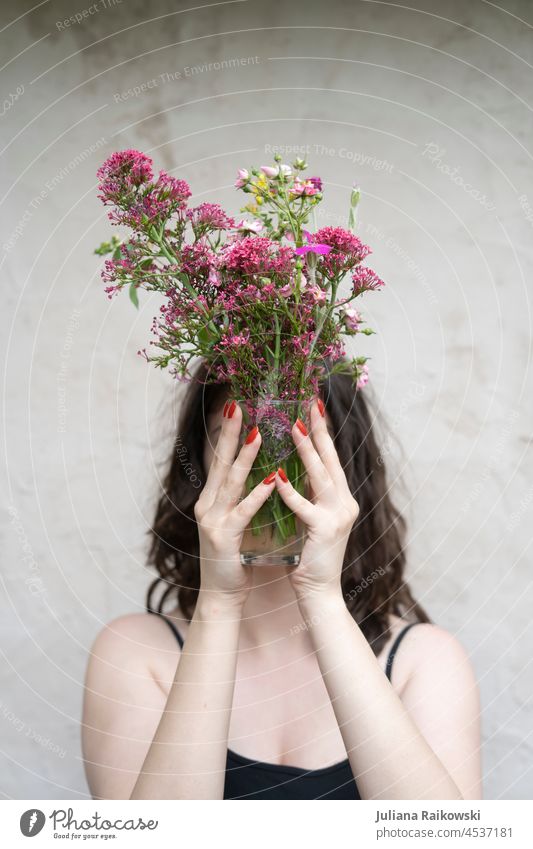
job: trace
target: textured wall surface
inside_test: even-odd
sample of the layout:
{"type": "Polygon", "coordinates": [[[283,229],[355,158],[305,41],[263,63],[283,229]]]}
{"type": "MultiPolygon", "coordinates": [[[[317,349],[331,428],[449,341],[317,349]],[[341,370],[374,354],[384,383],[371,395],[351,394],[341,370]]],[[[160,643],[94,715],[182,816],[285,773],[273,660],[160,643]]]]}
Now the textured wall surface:
{"type": "Polygon", "coordinates": [[[87,651],[102,625],[119,614],[141,610],[150,573],[145,564],[146,532],[173,426],[175,383],[135,355],[147,341],[155,304],[144,295],[138,314],[125,297],[108,302],[99,278],[100,262],[91,251],[111,230],[95,190],[95,170],[112,150],[135,146],[153,155],[157,165],[190,181],[195,199],[215,199],[236,212],[241,201],[232,186],[236,167],[269,162],[271,146],[306,146],[311,169],[326,181],[323,223],[343,223],[352,182],[361,184],[360,235],[374,247],[373,265],[389,285],[364,304],[365,316],[378,335],[365,339],[375,396],[404,452],[389,448],[409,487],[403,502],[410,521],[410,579],[432,618],[457,635],[471,654],[482,693],[485,791],[489,798],[530,798],[533,760],[530,659],[532,646],[531,527],[533,522],[531,349],[533,5],[525,0],[503,0],[497,4],[413,0],[409,8],[393,2],[224,2],[185,12],[193,3],[129,1],[88,4],[76,3],[2,3],[2,144],[2,350],[5,439],[1,509],[2,570],[0,700],[1,795],[18,798],[87,798],[78,728],[87,651]]]}

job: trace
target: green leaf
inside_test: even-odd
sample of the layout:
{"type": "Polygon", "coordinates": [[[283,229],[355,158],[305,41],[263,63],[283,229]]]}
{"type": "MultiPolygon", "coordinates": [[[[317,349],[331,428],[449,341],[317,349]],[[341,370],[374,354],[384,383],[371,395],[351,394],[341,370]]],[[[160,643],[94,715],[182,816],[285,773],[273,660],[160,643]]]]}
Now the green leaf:
{"type": "Polygon", "coordinates": [[[110,241],[105,241],[101,242],[99,246],[94,249],[93,253],[102,256],[109,253],[113,253],[113,258],[117,259],[121,258],[120,247],[122,243],[118,237],[113,235],[110,241]]]}
{"type": "Polygon", "coordinates": [[[131,283],[129,289],[129,295],[130,299],[134,306],[138,309],[139,307],[139,303],[137,290],[137,286],[135,283],[131,283]]]}
{"type": "Polygon", "coordinates": [[[98,248],[94,249],[94,254],[102,256],[106,254],[111,252],[113,248],[109,242],[102,242],[98,248]]]}
{"type": "Polygon", "coordinates": [[[203,325],[198,332],[198,338],[200,342],[204,345],[208,345],[211,340],[211,334],[207,326],[203,325]]]}

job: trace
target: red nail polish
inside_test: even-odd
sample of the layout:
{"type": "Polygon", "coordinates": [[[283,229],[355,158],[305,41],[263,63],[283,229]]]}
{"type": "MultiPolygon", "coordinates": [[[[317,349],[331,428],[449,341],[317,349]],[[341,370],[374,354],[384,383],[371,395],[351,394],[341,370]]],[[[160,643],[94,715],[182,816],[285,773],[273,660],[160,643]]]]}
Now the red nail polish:
{"type": "Polygon", "coordinates": [[[254,426],[250,431],[247,437],[246,436],[245,444],[249,444],[253,442],[257,435],[259,431],[258,427],[254,426]]]}
{"type": "Polygon", "coordinates": [[[274,480],[276,475],[276,471],[274,471],[269,474],[263,481],[264,484],[271,484],[274,480]]]}
{"type": "Polygon", "coordinates": [[[308,436],[308,432],[306,427],[304,423],[303,423],[298,417],[295,423],[297,427],[304,436],[308,436]]]}
{"type": "Polygon", "coordinates": [[[236,408],[236,403],[234,399],[229,406],[227,412],[227,416],[228,418],[232,418],[236,408]]]}
{"type": "Polygon", "coordinates": [[[223,410],[223,417],[225,417],[228,410],[229,404],[228,402],[225,402],[223,410]]]}
{"type": "Polygon", "coordinates": [[[326,416],[325,415],[325,406],[321,398],[317,398],[317,403],[318,409],[322,417],[326,416]]]}
{"type": "Polygon", "coordinates": [[[277,472],[282,481],[286,483],[287,481],[288,483],[288,478],[285,472],[282,468],[278,468],[277,472]]]}

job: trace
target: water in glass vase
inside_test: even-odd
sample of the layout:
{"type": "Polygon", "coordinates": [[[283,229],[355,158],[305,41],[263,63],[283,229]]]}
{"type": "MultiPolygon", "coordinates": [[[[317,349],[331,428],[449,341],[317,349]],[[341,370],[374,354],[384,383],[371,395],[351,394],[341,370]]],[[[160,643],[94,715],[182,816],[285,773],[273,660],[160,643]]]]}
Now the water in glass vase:
{"type": "MultiPolygon", "coordinates": [[[[309,418],[310,400],[292,400],[265,398],[256,398],[252,400],[237,400],[243,413],[243,440],[254,424],[258,426],[261,436],[261,446],[246,482],[245,494],[247,494],[269,474],[281,467],[296,490],[305,497],[307,492],[307,481],[305,468],[296,450],[291,431],[298,417],[310,431],[309,418]]],[[[263,565],[298,566],[305,539],[306,527],[285,504],[276,488],[244,532],[241,548],[241,562],[245,565],[263,565]]]]}

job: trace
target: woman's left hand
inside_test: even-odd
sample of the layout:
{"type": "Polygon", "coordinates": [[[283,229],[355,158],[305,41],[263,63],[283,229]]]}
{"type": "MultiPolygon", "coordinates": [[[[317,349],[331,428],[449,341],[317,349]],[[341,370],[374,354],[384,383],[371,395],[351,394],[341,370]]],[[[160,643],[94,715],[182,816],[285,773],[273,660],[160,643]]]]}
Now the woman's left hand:
{"type": "Polygon", "coordinates": [[[307,534],[299,565],[290,571],[289,577],[298,598],[324,591],[336,593],[340,592],[340,579],[348,537],[359,514],[359,505],[351,493],[335,447],[328,431],[325,417],[320,412],[319,404],[314,400],[310,410],[311,433],[306,435],[295,422],[291,431],[298,452],[306,469],[311,490],[311,501],[298,493],[289,481],[285,481],[278,471],[276,478],[276,486],[283,501],[307,525],[307,534]]]}

